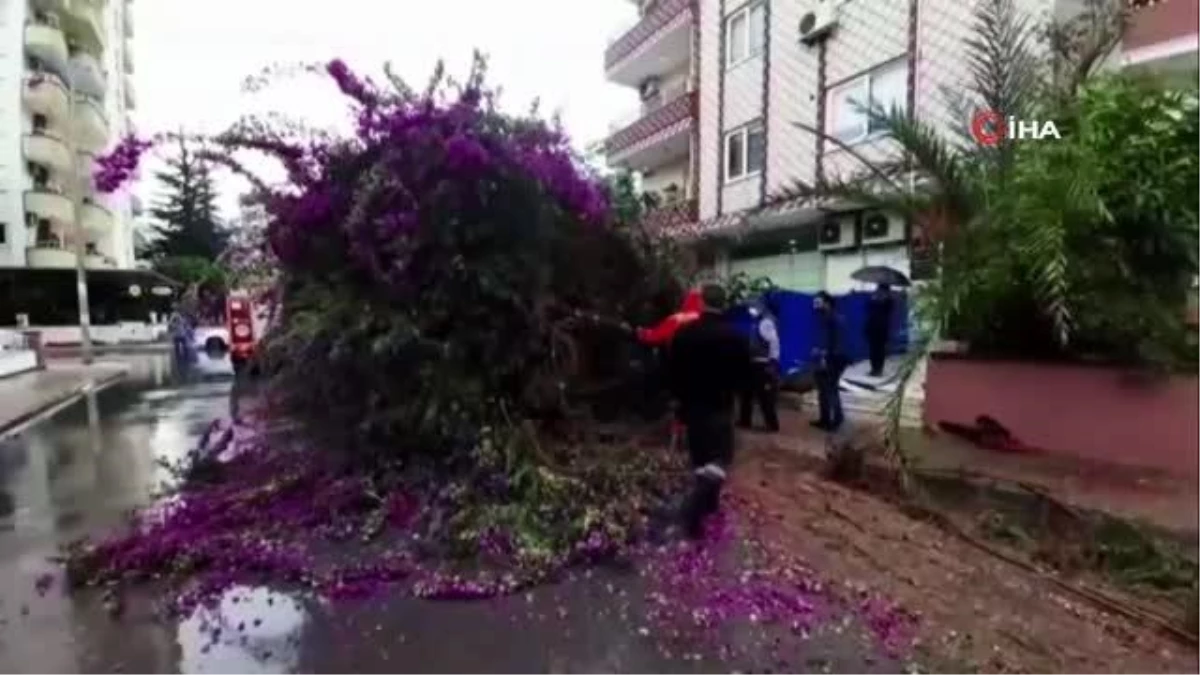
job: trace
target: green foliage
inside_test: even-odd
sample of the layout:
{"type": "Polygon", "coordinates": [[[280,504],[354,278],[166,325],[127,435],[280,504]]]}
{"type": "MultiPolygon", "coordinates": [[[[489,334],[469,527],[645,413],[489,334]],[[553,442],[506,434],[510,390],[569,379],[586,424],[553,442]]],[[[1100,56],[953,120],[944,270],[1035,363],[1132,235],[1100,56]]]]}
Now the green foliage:
{"type": "Polygon", "coordinates": [[[728,278],[724,283],[729,305],[740,305],[761,297],[776,287],[770,278],[764,277],[752,278],[744,272],[739,272],[728,278]]]}
{"type": "Polygon", "coordinates": [[[228,234],[217,217],[216,197],[212,174],[208,164],[196,155],[185,140],[180,139],[178,155],[167,161],[168,169],[155,175],[166,189],[162,199],[151,209],[151,213],[158,222],[154,227],[154,235],[141,253],[152,261],[169,257],[194,257],[214,261],[226,246],[228,234]]]}
{"type": "MultiPolygon", "coordinates": [[[[1189,287],[1197,269],[1198,110],[1196,92],[1126,75],[1096,76],[1098,66],[1119,41],[1127,10],[1112,0],[1088,0],[1081,15],[1064,24],[1037,27],[1008,0],[984,0],[975,9],[974,37],[966,44],[970,79],[946,100],[967,121],[975,110],[988,109],[1019,118],[1055,121],[1063,139],[1034,142],[1002,139],[995,147],[980,147],[964,133],[955,137],[900,110],[867,110],[893,140],[894,154],[875,161],[829,137],[825,139],[860,161],[863,170],[850,176],[820,177],[812,184],[798,184],[776,196],[778,200],[837,201],[894,212],[911,220],[938,250],[939,278],[917,290],[917,311],[922,330],[899,376],[908,383],[926,350],[942,336],[966,341],[973,351],[1022,358],[1084,358],[1157,367],[1194,363],[1195,355],[1183,322],[1189,287]],[[1041,33],[1049,37],[1050,50],[1039,57],[1031,46],[1041,33]]],[[[900,386],[889,408],[888,448],[902,461],[896,430],[905,386],[900,386]]]]}

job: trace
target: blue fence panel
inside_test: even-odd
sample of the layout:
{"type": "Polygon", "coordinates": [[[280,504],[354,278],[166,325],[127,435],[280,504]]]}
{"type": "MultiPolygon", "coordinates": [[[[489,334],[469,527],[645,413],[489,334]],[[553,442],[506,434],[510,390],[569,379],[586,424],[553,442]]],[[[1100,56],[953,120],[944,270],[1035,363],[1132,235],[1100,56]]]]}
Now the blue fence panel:
{"type": "MultiPolygon", "coordinates": [[[[815,341],[817,318],[813,305],[814,294],[789,291],[773,291],[771,296],[778,312],[777,322],[780,339],[780,364],[784,374],[806,369],[810,364],[815,341]]],[[[837,311],[843,322],[843,345],[851,362],[865,360],[868,356],[865,334],[866,313],[870,292],[853,292],[836,298],[837,311]]],[[[908,313],[907,296],[897,293],[895,302],[888,351],[892,354],[903,353],[908,347],[908,313]]],[[[754,324],[747,307],[737,307],[730,310],[729,317],[739,329],[749,336],[754,324]]]]}

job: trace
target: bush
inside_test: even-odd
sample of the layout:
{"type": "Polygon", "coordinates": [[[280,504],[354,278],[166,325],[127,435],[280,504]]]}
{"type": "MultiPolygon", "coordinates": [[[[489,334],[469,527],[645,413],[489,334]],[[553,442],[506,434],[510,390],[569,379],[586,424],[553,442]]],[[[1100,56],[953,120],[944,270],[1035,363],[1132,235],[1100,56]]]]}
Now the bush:
{"type": "Polygon", "coordinates": [[[621,332],[578,322],[577,311],[637,323],[670,311],[681,295],[672,261],[650,237],[611,215],[609,186],[584,168],[562,132],[536,117],[501,113],[484,85],[481,61],[461,87],[438,78],[420,95],[403,86],[387,93],[334,61],[327,70],[352,102],[358,127],[354,138],[298,145],[249,125],[221,139],[230,148],[257,148],[281,157],[290,172],[290,188],[267,196],[269,248],[279,265],[280,322],[264,343],[264,361],[273,378],[275,400],[287,414],[314,424],[357,452],[382,448],[386,459],[421,454],[455,461],[478,444],[480,428],[504,426],[524,418],[567,414],[577,384],[620,375],[629,345],[621,332]]]}

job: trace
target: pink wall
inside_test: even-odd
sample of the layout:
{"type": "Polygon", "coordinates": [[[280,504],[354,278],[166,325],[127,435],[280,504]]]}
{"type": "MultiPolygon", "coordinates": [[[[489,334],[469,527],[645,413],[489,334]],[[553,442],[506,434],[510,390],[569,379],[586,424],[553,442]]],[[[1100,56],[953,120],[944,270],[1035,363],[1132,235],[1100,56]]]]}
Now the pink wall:
{"type": "Polygon", "coordinates": [[[936,354],[929,361],[925,392],[925,422],[934,428],[943,421],[971,424],[979,415],[988,415],[1009,429],[1023,443],[1046,451],[1073,455],[1087,459],[1159,469],[1189,476],[1200,474],[1200,386],[1196,377],[1181,376],[1152,382],[1134,377],[1127,371],[1099,366],[980,360],[936,354]]]}

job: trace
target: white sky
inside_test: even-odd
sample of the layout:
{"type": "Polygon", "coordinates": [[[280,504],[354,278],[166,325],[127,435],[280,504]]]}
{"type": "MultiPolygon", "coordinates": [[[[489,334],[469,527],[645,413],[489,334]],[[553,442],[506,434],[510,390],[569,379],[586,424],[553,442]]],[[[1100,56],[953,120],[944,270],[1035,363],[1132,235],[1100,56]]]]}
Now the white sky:
{"type": "MultiPolygon", "coordinates": [[[[345,101],[328,82],[313,78],[285,82],[259,95],[241,93],[241,80],[270,64],[321,61],[340,57],[358,72],[375,74],[390,59],[395,72],[416,86],[424,85],[438,58],[445,58],[449,74],[465,76],[473,48],[489,55],[489,81],[503,89],[502,103],[513,108],[526,108],[534,98],[541,98],[543,113],[559,111],[578,148],[604,138],[610,121],[637,104],[635,93],[604,80],[603,53],[609,37],[636,20],[636,5],[629,0],[265,0],[139,0],[134,3],[134,84],[139,104],[132,115],[141,135],[182,128],[196,132],[218,132],[246,112],[281,111],[317,126],[341,125],[345,119],[345,101]]],[[[159,162],[148,160],[136,191],[149,206],[159,189],[152,175],[159,162]]],[[[225,178],[221,203],[226,215],[231,215],[241,183],[225,178]]]]}

